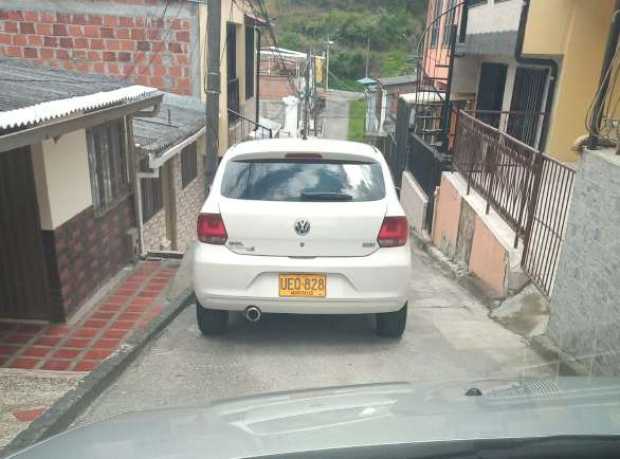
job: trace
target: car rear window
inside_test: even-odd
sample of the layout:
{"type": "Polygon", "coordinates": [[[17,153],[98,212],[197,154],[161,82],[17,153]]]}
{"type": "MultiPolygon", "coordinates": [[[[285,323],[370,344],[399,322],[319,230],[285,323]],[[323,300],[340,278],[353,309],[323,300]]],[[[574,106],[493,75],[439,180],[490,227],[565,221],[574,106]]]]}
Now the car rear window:
{"type": "Polygon", "coordinates": [[[368,163],[319,160],[293,160],[279,159],[277,160],[248,160],[232,161],[228,163],[224,172],[221,193],[228,198],[246,200],[319,202],[334,201],[362,202],[379,200],[385,198],[385,184],[380,164],[373,162],[368,163]]]}

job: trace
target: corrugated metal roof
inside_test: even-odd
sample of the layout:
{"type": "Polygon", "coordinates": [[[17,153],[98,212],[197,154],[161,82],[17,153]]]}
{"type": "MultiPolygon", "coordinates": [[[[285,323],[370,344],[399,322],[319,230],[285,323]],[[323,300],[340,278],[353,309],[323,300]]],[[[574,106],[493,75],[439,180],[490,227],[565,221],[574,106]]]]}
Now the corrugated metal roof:
{"type": "Polygon", "coordinates": [[[165,93],[159,113],[153,118],[134,118],[133,125],[135,144],[147,152],[157,155],[163,153],[166,149],[179,143],[205,126],[206,120],[206,106],[198,98],[165,93]]]}
{"type": "Polygon", "coordinates": [[[124,101],[132,100],[158,91],[154,88],[133,85],[125,81],[97,75],[84,74],[46,67],[14,59],[0,58],[0,129],[16,128],[51,120],[78,112],[102,107],[124,101]]]}
{"type": "Polygon", "coordinates": [[[381,86],[389,86],[405,84],[409,84],[413,83],[417,81],[417,74],[411,74],[407,75],[403,75],[394,77],[378,78],[377,81],[381,86]]]}

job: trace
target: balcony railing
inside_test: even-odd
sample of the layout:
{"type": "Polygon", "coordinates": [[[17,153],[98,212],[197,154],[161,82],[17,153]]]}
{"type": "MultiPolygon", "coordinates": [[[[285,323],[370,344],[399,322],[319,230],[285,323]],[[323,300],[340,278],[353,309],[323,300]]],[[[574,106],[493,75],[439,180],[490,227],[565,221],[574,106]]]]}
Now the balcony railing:
{"type": "Polygon", "coordinates": [[[481,110],[467,110],[468,113],[484,123],[494,127],[514,138],[515,138],[535,149],[538,149],[542,130],[547,113],[543,112],[509,111],[481,110]]]}
{"type": "Polygon", "coordinates": [[[228,145],[231,146],[244,141],[248,140],[273,138],[273,130],[258,123],[240,114],[229,109],[228,112],[229,120],[234,119],[235,120],[229,127],[228,145]]]}
{"type": "Polygon", "coordinates": [[[522,264],[529,276],[547,296],[551,292],[561,245],[564,237],[564,230],[574,178],[574,169],[543,154],[523,142],[461,110],[457,116],[453,150],[453,167],[464,176],[467,182],[467,194],[472,187],[487,201],[486,212],[492,207],[515,231],[515,249],[521,237],[524,242],[522,264]]]}
{"type": "Polygon", "coordinates": [[[453,166],[467,179],[468,189],[472,187],[487,199],[487,214],[491,206],[515,229],[518,237],[526,232],[528,204],[531,199],[533,188],[537,151],[528,145],[471,115],[460,111],[456,125],[456,135],[453,148],[453,166]]]}

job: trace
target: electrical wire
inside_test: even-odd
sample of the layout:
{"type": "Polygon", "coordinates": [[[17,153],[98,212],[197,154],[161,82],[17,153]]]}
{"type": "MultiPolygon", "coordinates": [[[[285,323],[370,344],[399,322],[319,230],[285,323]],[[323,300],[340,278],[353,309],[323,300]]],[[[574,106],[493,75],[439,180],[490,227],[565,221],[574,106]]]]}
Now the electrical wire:
{"type": "MultiPolygon", "coordinates": [[[[261,18],[266,22],[269,35],[273,45],[276,56],[279,60],[282,67],[285,71],[287,68],[287,66],[283,56],[280,52],[274,27],[263,0],[244,0],[245,2],[250,8],[255,16],[261,18]]],[[[297,86],[290,72],[286,71],[288,81],[291,91],[299,98],[301,97],[301,93],[297,88],[297,86]]],[[[239,0],[233,0],[235,3],[239,0]]]]}
{"type": "MultiPolygon", "coordinates": [[[[617,47],[615,52],[605,73],[602,78],[593,98],[589,104],[585,119],[585,127],[587,132],[592,136],[600,140],[608,140],[617,143],[618,139],[611,139],[601,133],[601,125],[593,129],[592,125],[594,121],[609,115],[608,104],[605,104],[605,100],[613,100],[613,94],[620,69],[620,54],[617,47]],[[597,101],[602,101],[595,112],[594,108],[597,101]],[[615,84],[610,87],[609,82],[611,78],[615,84]],[[604,111],[606,105],[608,110],[604,111]],[[602,93],[606,90],[607,94],[602,93]],[[614,72],[612,77],[612,72],[614,72]]],[[[615,113],[618,102],[616,102],[613,109],[615,113]]],[[[611,128],[607,131],[608,135],[611,130],[611,128]]]]}

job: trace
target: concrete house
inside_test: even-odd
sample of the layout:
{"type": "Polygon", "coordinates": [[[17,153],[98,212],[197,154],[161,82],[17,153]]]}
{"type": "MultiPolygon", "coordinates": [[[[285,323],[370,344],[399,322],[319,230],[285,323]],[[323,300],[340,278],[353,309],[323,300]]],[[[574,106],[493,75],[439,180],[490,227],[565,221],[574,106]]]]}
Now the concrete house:
{"type": "Polygon", "coordinates": [[[162,94],[155,89],[94,75],[86,75],[38,66],[18,60],[2,58],[0,64],[0,225],[0,318],[64,321],[103,284],[134,258],[137,244],[135,193],[135,154],[130,126],[132,117],[151,116],[161,103],[162,94]]]}
{"type": "MultiPolygon", "coordinates": [[[[434,0],[429,2],[427,27],[421,43],[420,80],[415,92],[404,97],[403,106],[410,105],[395,137],[407,139],[398,147],[394,162],[398,176],[406,166],[409,170],[403,178],[402,193],[414,201],[408,206],[419,214],[411,217],[444,253],[473,275],[490,296],[502,298],[531,279],[548,298],[553,291],[575,175],[575,161],[588,134],[589,110],[613,53],[608,41],[617,1],[603,0],[594,3],[566,0],[480,0],[465,2],[434,0]]],[[[614,103],[608,103],[602,118],[607,130],[613,130],[614,119],[605,120],[614,103]]]]}
{"type": "Polygon", "coordinates": [[[207,186],[205,171],[206,114],[205,105],[199,99],[166,93],[159,111],[156,116],[149,118],[134,118],[133,123],[133,135],[140,162],[137,174],[138,180],[138,194],[140,205],[139,227],[142,255],[163,252],[184,252],[195,239],[195,227],[199,211],[206,197],[207,186]]]}
{"type": "MultiPolygon", "coordinates": [[[[598,86],[611,19],[615,6],[615,0],[604,0],[589,2],[566,0],[477,0],[464,6],[460,23],[454,62],[452,92],[471,94],[476,112],[476,117],[539,150],[561,161],[575,161],[579,156],[572,148],[574,142],[585,133],[584,121],[590,101],[598,86]]],[[[440,42],[448,29],[442,24],[438,32],[440,42]]],[[[449,22],[451,17],[447,14],[441,23],[449,22]]],[[[443,1],[435,0],[429,8],[443,1]]]]}

